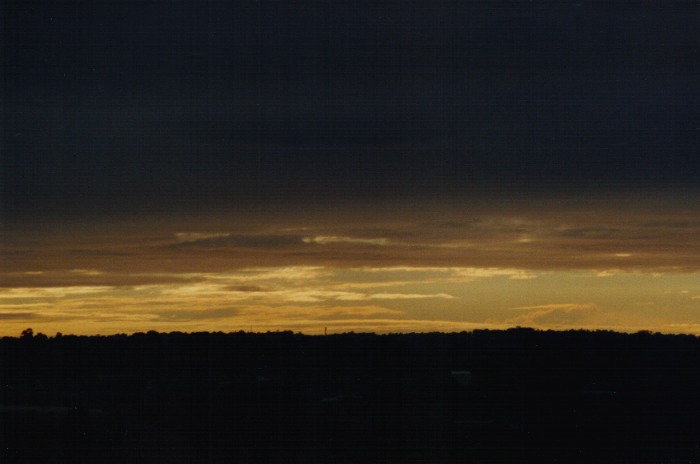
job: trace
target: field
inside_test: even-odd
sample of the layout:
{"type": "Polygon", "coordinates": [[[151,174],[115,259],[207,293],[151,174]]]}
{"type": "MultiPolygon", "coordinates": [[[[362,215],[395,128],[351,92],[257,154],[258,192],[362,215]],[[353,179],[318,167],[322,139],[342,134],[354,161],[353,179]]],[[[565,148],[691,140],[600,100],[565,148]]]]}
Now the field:
{"type": "Polygon", "coordinates": [[[27,335],[0,339],[2,393],[0,397],[0,462],[226,463],[235,462],[376,463],[541,462],[700,463],[700,340],[691,336],[578,331],[554,332],[518,328],[506,331],[390,335],[350,334],[314,337],[291,333],[155,333],[93,337],[27,335]]]}

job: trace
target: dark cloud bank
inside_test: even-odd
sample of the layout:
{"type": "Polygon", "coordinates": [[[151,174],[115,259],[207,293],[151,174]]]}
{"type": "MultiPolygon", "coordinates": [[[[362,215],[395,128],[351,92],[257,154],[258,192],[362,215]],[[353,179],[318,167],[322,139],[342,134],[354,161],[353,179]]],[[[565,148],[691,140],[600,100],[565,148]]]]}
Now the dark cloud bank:
{"type": "Polygon", "coordinates": [[[167,4],[149,0],[120,2],[10,1],[3,3],[3,207],[8,213],[126,211],[142,208],[168,209],[315,198],[322,202],[338,197],[419,196],[436,192],[453,195],[539,189],[588,191],[611,187],[652,189],[695,185],[700,144],[699,26],[697,2],[451,2],[447,1],[365,2],[174,2],[167,4]]]}

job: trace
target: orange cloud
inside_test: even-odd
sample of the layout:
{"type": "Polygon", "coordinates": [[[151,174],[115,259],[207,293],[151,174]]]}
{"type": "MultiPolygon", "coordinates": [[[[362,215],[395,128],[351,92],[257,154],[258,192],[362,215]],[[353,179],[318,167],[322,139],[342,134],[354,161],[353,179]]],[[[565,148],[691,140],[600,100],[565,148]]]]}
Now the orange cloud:
{"type": "Polygon", "coordinates": [[[578,304],[574,303],[551,304],[517,307],[513,310],[524,311],[525,313],[507,320],[509,324],[548,328],[553,327],[567,327],[586,326],[596,322],[592,317],[599,311],[598,305],[591,303],[578,304]]]}

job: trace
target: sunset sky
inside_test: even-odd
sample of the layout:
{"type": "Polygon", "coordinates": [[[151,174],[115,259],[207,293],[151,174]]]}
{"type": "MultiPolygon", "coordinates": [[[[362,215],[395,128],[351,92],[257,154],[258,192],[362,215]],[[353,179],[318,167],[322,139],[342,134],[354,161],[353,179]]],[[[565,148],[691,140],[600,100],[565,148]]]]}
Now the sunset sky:
{"type": "Polygon", "coordinates": [[[46,333],[106,334],[138,331],[291,330],[314,334],[353,331],[455,331],[516,326],[700,333],[700,6],[699,2],[344,1],[22,1],[3,1],[3,104],[0,208],[0,335],[17,335],[27,327],[46,333]]]}

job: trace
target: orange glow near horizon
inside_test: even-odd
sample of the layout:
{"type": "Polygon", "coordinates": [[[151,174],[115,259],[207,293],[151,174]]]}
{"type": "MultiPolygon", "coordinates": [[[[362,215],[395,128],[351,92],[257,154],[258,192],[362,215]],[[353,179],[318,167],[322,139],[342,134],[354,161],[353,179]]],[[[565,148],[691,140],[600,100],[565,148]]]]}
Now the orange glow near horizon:
{"type": "Polygon", "coordinates": [[[519,204],[404,206],[368,209],[250,213],[226,213],[122,219],[58,220],[9,226],[0,246],[4,262],[0,284],[0,335],[16,336],[27,327],[46,333],[105,334],[136,331],[293,330],[308,333],[355,331],[394,332],[454,331],[519,326],[559,329],[575,328],[700,333],[700,250],[696,242],[700,227],[692,208],[608,204],[592,201],[573,204],[519,204]]]}

